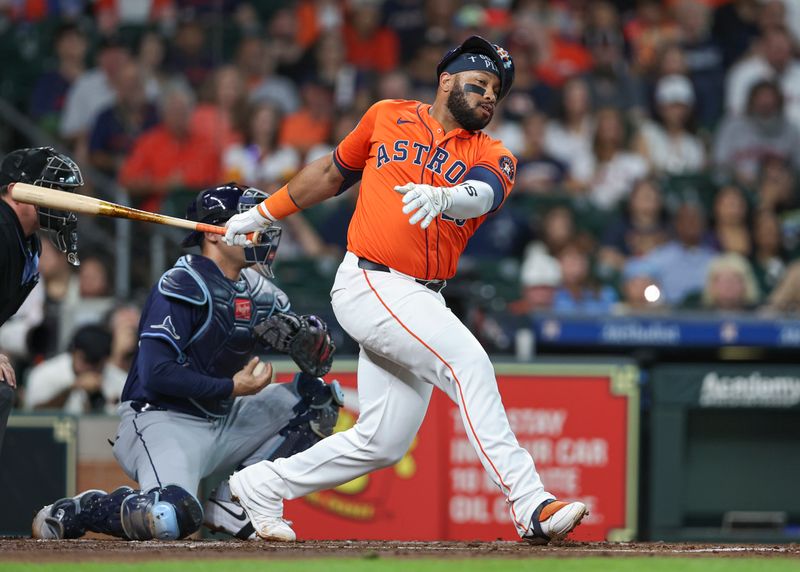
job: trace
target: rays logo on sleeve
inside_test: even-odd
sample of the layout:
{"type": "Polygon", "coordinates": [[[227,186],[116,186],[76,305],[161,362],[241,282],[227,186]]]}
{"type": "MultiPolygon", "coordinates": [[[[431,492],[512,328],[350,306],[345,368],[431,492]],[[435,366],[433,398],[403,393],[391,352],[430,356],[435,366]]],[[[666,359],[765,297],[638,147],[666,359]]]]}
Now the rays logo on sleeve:
{"type": "Polygon", "coordinates": [[[150,325],[151,329],[163,330],[167,332],[173,339],[177,340],[181,339],[174,326],[170,315],[167,315],[161,324],[150,325]]]}

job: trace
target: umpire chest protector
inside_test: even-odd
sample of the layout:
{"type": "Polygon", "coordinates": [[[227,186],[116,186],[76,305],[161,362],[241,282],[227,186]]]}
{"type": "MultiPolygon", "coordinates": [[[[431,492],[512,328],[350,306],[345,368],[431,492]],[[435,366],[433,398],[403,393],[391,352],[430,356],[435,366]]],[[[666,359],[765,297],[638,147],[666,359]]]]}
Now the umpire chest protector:
{"type": "Polygon", "coordinates": [[[244,366],[253,352],[256,341],[253,335],[253,327],[267,318],[274,312],[286,312],[289,308],[289,300],[285,293],[258,273],[244,270],[237,281],[232,281],[225,277],[215,263],[206,257],[198,255],[187,255],[180,258],[173,267],[164,274],[159,282],[158,289],[165,297],[183,301],[195,306],[195,326],[191,338],[183,348],[184,354],[178,359],[191,360],[197,368],[214,376],[231,377],[244,366]]]}

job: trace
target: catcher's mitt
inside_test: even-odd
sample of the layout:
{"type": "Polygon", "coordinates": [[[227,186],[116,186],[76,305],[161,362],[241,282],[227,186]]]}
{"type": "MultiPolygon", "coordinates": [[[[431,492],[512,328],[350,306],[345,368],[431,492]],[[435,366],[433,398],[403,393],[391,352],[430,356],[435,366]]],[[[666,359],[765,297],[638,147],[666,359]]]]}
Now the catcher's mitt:
{"type": "Polygon", "coordinates": [[[292,358],[302,371],[316,377],[322,377],[330,371],[335,350],[335,345],[331,339],[325,322],[316,316],[310,315],[299,316],[291,311],[283,313],[275,313],[263,322],[255,326],[254,332],[260,342],[271,347],[277,351],[288,354],[292,358]]]}

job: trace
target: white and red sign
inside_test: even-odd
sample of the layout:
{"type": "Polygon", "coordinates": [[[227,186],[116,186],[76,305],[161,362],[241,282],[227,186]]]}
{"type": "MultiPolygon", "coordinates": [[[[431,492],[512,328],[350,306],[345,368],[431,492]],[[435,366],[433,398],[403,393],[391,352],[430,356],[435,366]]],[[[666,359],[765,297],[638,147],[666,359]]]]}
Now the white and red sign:
{"type": "MultiPolygon", "coordinates": [[[[638,397],[635,384],[628,384],[628,391],[614,391],[615,368],[603,365],[591,369],[581,365],[571,369],[559,365],[557,373],[547,373],[547,366],[531,366],[528,373],[516,365],[513,373],[498,373],[498,383],[509,420],[521,445],[531,453],[547,489],[561,499],[578,499],[588,504],[591,512],[570,538],[589,541],[632,538],[635,533],[638,414],[638,397]]],[[[435,390],[426,419],[408,453],[397,465],[362,477],[328,491],[322,491],[286,504],[286,515],[303,539],[475,540],[518,539],[502,495],[487,476],[465,434],[457,407],[441,392],[435,390]]],[[[333,371],[327,379],[339,379],[344,388],[355,389],[356,374],[333,371]]],[[[358,411],[343,409],[336,430],[345,430],[355,423],[358,411]]]]}

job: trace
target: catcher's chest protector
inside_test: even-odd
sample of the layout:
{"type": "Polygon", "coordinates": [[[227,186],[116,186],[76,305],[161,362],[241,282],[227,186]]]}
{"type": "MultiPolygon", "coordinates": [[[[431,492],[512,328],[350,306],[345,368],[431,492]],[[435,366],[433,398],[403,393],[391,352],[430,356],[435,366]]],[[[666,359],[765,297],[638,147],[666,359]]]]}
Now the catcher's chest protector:
{"type": "Polygon", "coordinates": [[[174,267],[163,276],[159,284],[159,289],[165,296],[189,302],[196,306],[195,317],[196,326],[189,344],[185,348],[185,359],[191,360],[195,367],[213,376],[230,377],[244,366],[254,350],[256,341],[253,335],[253,327],[276,311],[286,311],[289,307],[288,299],[284,293],[258,273],[245,270],[238,281],[234,282],[226,278],[211,260],[202,256],[188,255],[179,259],[174,267]]]}

